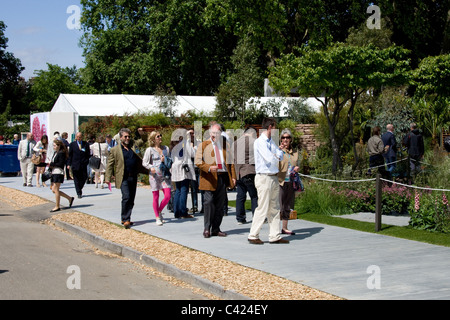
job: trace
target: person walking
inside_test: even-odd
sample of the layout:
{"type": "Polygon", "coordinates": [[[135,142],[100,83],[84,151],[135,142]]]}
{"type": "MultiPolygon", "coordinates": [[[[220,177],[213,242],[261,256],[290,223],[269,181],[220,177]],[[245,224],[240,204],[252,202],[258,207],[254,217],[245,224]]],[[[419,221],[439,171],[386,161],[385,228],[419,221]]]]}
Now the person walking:
{"type": "Polygon", "coordinates": [[[109,152],[108,150],[108,146],[103,135],[100,135],[97,140],[97,142],[90,145],[91,152],[93,157],[97,157],[100,158],[100,168],[91,168],[94,172],[95,188],[99,188],[98,187],[99,182],[102,190],[104,187],[104,180],[106,168],[107,160],[109,152]]]}
{"type": "Polygon", "coordinates": [[[36,144],[33,134],[29,132],[26,139],[20,141],[18,148],[18,159],[20,162],[20,166],[23,179],[23,186],[32,187],[32,181],[34,170],[34,165],[31,160],[32,155],[34,151],[33,150],[36,144]]]}
{"type": "Polygon", "coordinates": [[[69,208],[71,208],[75,197],[69,197],[65,192],[60,191],[60,187],[64,180],[64,168],[65,168],[68,156],[68,152],[63,142],[55,139],[53,143],[53,150],[54,150],[52,158],[50,162],[49,167],[52,173],[51,178],[51,184],[50,188],[55,195],[55,207],[49,212],[55,212],[60,211],[60,200],[61,196],[65,198],[69,201],[69,208]]]}
{"type": "Polygon", "coordinates": [[[296,234],[288,229],[288,223],[290,215],[290,211],[294,209],[295,193],[293,183],[290,179],[290,173],[299,171],[299,156],[298,151],[294,151],[292,144],[293,137],[291,131],[286,128],[281,133],[281,143],[280,148],[283,152],[283,158],[279,165],[279,171],[278,176],[279,186],[280,216],[282,223],[282,228],[281,230],[282,234],[294,235],[296,234]]]}
{"type": "Polygon", "coordinates": [[[251,201],[251,205],[252,217],[258,204],[258,197],[255,185],[255,175],[254,146],[254,142],[256,139],[256,130],[252,127],[245,128],[245,130],[243,135],[234,142],[233,146],[235,170],[236,172],[236,188],[237,192],[236,197],[236,219],[238,224],[243,224],[247,223],[246,218],[246,213],[245,204],[247,197],[247,193],[249,194],[251,201]]]}
{"type": "Polygon", "coordinates": [[[256,173],[255,180],[258,196],[258,205],[255,211],[248,239],[249,243],[254,244],[264,244],[258,236],[266,218],[269,226],[269,243],[289,243],[289,241],[281,238],[280,217],[279,190],[278,176],[279,168],[279,163],[283,158],[283,152],[274,142],[272,138],[272,130],[276,129],[276,121],[272,118],[265,118],[262,123],[262,129],[264,130],[254,142],[255,162],[255,169],[256,173]]]}
{"type": "Polygon", "coordinates": [[[383,154],[385,161],[387,165],[387,171],[389,174],[391,179],[393,177],[394,171],[396,167],[395,160],[396,162],[397,146],[396,139],[394,133],[394,127],[391,123],[386,126],[386,132],[381,136],[382,142],[383,140],[384,147],[388,146],[387,152],[383,154]]]}
{"type": "Polygon", "coordinates": [[[121,190],[122,195],[121,208],[121,217],[122,223],[127,230],[132,226],[131,218],[132,210],[133,209],[137,186],[137,178],[139,173],[149,174],[142,164],[142,159],[138,156],[134,150],[134,144],[131,138],[131,131],[127,128],[122,128],[119,132],[120,143],[111,149],[108,158],[105,175],[105,181],[107,184],[111,183],[112,177],[115,176],[115,187],[121,190]]]}
{"type": "Polygon", "coordinates": [[[69,157],[67,169],[72,169],[73,178],[76,191],[78,198],[82,198],[82,190],[86,182],[87,178],[87,168],[89,161],[90,155],[90,151],[89,144],[85,141],[82,140],[82,132],[77,132],[74,140],[69,146],[69,157]]]}
{"type": "Polygon", "coordinates": [[[177,129],[172,136],[172,138],[175,143],[171,151],[173,161],[172,170],[172,182],[175,182],[174,209],[175,218],[185,219],[186,218],[193,218],[193,216],[188,214],[187,203],[187,198],[191,181],[195,180],[195,171],[191,157],[194,153],[194,149],[191,145],[190,137],[190,133],[183,129],[177,129]]]}
{"type": "MultiPolygon", "coordinates": [[[[47,155],[48,148],[49,146],[48,137],[47,135],[43,135],[38,143],[37,141],[37,143],[33,149],[36,155],[40,156],[40,162],[39,164],[35,164],[36,168],[36,186],[40,188],[40,177],[44,172],[47,165],[46,159],[47,155]]],[[[45,183],[43,181],[42,183],[43,187],[47,187],[45,183]]]]}
{"type": "Polygon", "coordinates": [[[164,221],[162,216],[162,212],[166,205],[169,203],[171,195],[171,177],[160,170],[161,163],[170,157],[170,152],[167,146],[162,145],[162,134],[154,130],[148,137],[148,142],[149,146],[145,151],[142,163],[145,168],[150,171],[149,174],[149,182],[151,187],[153,198],[153,208],[156,219],[156,225],[162,226],[164,221]],[[164,197],[160,204],[159,199],[160,190],[163,190],[164,197]]]}
{"type": "Polygon", "coordinates": [[[227,163],[227,154],[224,150],[224,140],[222,142],[220,124],[214,123],[209,128],[210,139],[202,142],[199,146],[195,155],[195,163],[200,170],[200,174],[199,189],[204,191],[204,229],[203,236],[206,238],[213,236],[225,237],[227,234],[219,229],[223,218],[224,210],[223,210],[226,197],[227,188],[234,188],[236,181],[236,177],[234,163],[227,163]]]}

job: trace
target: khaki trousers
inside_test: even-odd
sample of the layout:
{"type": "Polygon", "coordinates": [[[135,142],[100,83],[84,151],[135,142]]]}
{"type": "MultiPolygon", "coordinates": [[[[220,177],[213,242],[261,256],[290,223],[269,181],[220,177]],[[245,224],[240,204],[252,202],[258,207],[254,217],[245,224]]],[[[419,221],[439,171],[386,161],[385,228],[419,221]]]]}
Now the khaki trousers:
{"type": "Polygon", "coordinates": [[[260,174],[256,174],[255,179],[255,184],[258,196],[258,206],[255,210],[248,239],[259,239],[259,234],[266,218],[269,226],[269,242],[273,242],[281,239],[280,232],[280,219],[279,188],[279,184],[277,175],[272,176],[260,174]]]}
{"type": "Polygon", "coordinates": [[[31,161],[31,158],[26,158],[22,160],[21,159],[20,164],[21,171],[23,178],[23,183],[28,185],[32,185],[32,181],[34,170],[34,165],[31,161]]]}

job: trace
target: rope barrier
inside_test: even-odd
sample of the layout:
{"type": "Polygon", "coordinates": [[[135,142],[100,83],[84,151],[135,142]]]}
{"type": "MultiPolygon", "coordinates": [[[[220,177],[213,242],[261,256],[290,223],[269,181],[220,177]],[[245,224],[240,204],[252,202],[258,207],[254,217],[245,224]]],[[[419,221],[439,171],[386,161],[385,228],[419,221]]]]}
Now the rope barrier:
{"type": "Polygon", "coordinates": [[[450,189],[441,189],[429,188],[416,186],[404,184],[397,182],[389,180],[382,178],[380,178],[380,180],[391,183],[396,184],[407,187],[424,190],[436,191],[449,192],[450,192],[450,189]]]}
{"type": "Polygon", "coordinates": [[[374,181],[377,179],[375,178],[368,179],[354,180],[335,180],[320,178],[307,175],[299,173],[297,173],[301,176],[313,179],[325,181],[334,182],[339,182],[343,183],[352,182],[359,182],[374,181]]]}
{"type": "MultiPolygon", "coordinates": [[[[347,183],[360,182],[375,181],[377,179],[375,178],[366,179],[352,180],[338,180],[326,179],[298,173],[299,175],[300,176],[316,180],[318,180],[330,182],[347,183]]],[[[390,183],[399,185],[412,188],[424,190],[435,191],[450,192],[450,189],[442,189],[430,188],[415,186],[405,184],[394,181],[389,180],[382,178],[379,179],[381,180],[390,183]]]]}

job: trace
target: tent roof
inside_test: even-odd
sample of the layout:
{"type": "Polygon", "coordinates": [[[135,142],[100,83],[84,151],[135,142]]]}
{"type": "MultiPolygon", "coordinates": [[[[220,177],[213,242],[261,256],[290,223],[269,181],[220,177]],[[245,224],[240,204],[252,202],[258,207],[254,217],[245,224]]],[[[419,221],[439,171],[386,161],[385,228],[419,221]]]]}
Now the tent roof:
{"type": "MultiPolygon", "coordinates": [[[[73,112],[81,116],[104,116],[115,115],[122,116],[126,114],[134,114],[140,112],[158,111],[158,96],[150,95],[103,94],[60,94],[51,111],[52,112],[73,112]]],[[[190,110],[208,113],[214,111],[216,104],[216,96],[181,96],[175,96],[178,102],[174,108],[176,115],[180,115],[190,110]]],[[[314,98],[308,98],[306,102],[316,111],[320,110],[321,104],[314,98]]],[[[271,99],[281,99],[274,97],[260,97],[259,102],[263,103],[271,99]]],[[[284,106],[281,106],[281,116],[284,116],[284,106]]],[[[297,98],[284,98],[287,99],[299,99],[297,98]]]]}
{"type": "MultiPolygon", "coordinates": [[[[51,111],[54,112],[72,112],[76,113],[80,116],[102,116],[115,115],[122,116],[125,114],[134,114],[140,112],[158,111],[158,101],[156,96],[150,95],[136,95],[114,94],[60,94],[51,111]]],[[[177,104],[174,109],[176,114],[179,115],[193,109],[197,111],[209,112],[214,110],[216,103],[216,98],[213,96],[177,96],[177,104]]]]}

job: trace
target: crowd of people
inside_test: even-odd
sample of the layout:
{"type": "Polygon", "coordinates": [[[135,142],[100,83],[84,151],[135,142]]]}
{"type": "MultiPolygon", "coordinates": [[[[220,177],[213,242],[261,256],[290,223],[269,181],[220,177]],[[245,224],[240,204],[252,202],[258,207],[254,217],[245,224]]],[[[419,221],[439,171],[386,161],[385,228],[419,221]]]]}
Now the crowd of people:
{"type": "MultiPolygon", "coordinates": [[[[369,155],[369,164],[370,168],[376,168],[384,179],[391,180],[399,173],[396,172],[397,164],[397,155],[399,148],[394,132],[394,127],[391,123],[386,126],[386,132],[381,135],[381,129],[378,125],[372,129],[372,135],[367,144],[367,151],[369,155]]],[[[410,123],[410,131],[402,138],[401,143],[407,150],[408,158],[407,172],[404,176],[413,177],[420,171],[420,162],[424,155],[424,142],[422,134],[415,123],[410,123]]]]}
{"type": "MultiPolygon", "coordinates": [[[[272,132],[278,132],[276,121],[272,118],[265,118],[259,136],[254,127],[247,127],[240,136],[231,141],[221,123],[210,122],[208,134],[203,141],[194,135],[194,128],[178,129],[172,134],[170,146],[163,145],[160,131],[142,134],[148,141],[148,146],[142,154],[128,129],[123,127],[115,137],[110,135],[84,140],[81,132],[76,133],[74,142],[69,143],[65,131],[61,136],[55,131],[52,141],[45,134],[36,144],[31,133],[17,145],[24,186],[32,186],[33,173],[36,166],[36,186],[46,186],[45,180],[50,178],[50,187],[55,195],[55,206],[51,211],[60,211],[60,197],[67,199],[71,208],[75,198],[60,191],[60,186],[65,180],[73,180],[77,197],[82,199],[84,184],[94,182],[96,188],[114,183],[115,187],[121,190],[121,221],[125,228],[130,228],[133,224],[131,217],[134,206],[139,174],[148,175],[153,201],[152,206],[158,227],[164,225],[163,210],[167,207],[178,219],[191,219],[196,212],[203,213],[204,217],[203,237],[208,238],[212,236],[226,237],[227,233],[220,229],[222,220],[228,209],[227,190],[236,189],[236,219],[238,224],[247,224],[245,203],[248,195],[251,203],[252,223],[248,237],[250,244],[264,244],[259,235],[264,223],[269,224],[269,243],[289,243],[281,234],[294,235],[287,225],[294,207],[295,191],[293,177],[299,170],[300,161],[298,151],[293,145],[293,134],[287,127],[281,130],[279,144],[272,138],[272,132]],[[192,209],[188,210],[189,189],[192,197],[192,209]],[[47,177],[46,173],[50,168],[51,174],[47,177]],[[160,201],[160,192],[163,197],[160,201]]],[[[370,167],[377,168],[384,178],[392,178],[396,165],[397,145],[392,124],[388,124],[383,135],[379,127],[375,127],[367,145],[370,167]]],[[[423,139],[415,124],[411,124],[411,130],[401,142],[408,150],[412,171],[417,171],[417,165],[424,153],[423,139]]]]}
{"type": "Polygon", "coordinates": [[[294,191],[290,177],[291,172],[299,172],[298,152],[293,150],[292,143],[293,135],[286,129],[282,131],[281,145],[276,144],[271,138],[271,133],[276,127],[275,119],[267,118],[262,125],[263,131],[258,139],[256,129],[248,127],[242,136],[235,141],[230,141],[222,125],[215,122],[210,123],[207,140],[196,139],[192,128],[180,129],[173,133],[169,147],[162,144],[162,134],[156,130],[148,135],[148,147],[141,158],[137,147],[133,142],[130,129],[122,128],[117,136],[118,140],[115,147],[111,148],[107,159],[105,182],[110,184],[114,179],[116,188],[120,189],[122,194],[121,211],[121,220],[125,228],[130,228],[133,224],[131,218],[136,193],[138,174],[143,173],[149,175],[149,182],[153,197],[153,209],[157,226],[164,225],[163,209],[170,204],[175,218],[184,219],[194,218],[187,208],[189,189],[191,190],[193,208],[192,213],[199,212],[204,214],[203,237],[208,238],[213,236],[226,237],[227,233],[221,230],[222,219],[228,208],[227,190],[236,188],[236,219],[239,224],[246,223],[246,214],[245,203],[248,193],[251,199],[253,220],[248,240],[251,244],[263,244],[259,237],[259,232],[265,220],[269,222],[270,234],[269,243],[290,243],[281,238],[280,234],[295,234],[286,227],[293,206],[294,191]],[[258,183],[258,178],[268,179],[274,183],[269,190],[264,182],[258,183]],[[199,202],[203,207],[198,211],[199,202]],[[160,193],[164,195],[160,202],[160,193]],[[197,199],[201,194],[201,202],[197,199]]]}
{"type": "Polygon", "coordinates": [[[153,201],[152,206],[158,227],[164,225],[163,210],[167,207],[178,219],[191,219],[196,212],[204,215],[203,237],[208,238],[213,236],[226,237],[227,233],[220,229],[222,220],[228,209],[228,190],[236,189],[236,219],[238,224],[247,223],[245,203],[248,194],[251,200],[252,225],[248,240],[251,244],[263,244],[258,235],[265,221],[270,225],[269,243],[289,243],[280,234],[294,234],[287,226],[290,213],[293,209],[295,191],[292,186],[291,174],[299,170],[299,154],[292,146],[293,134],[287,129],[283,129],[279,145],[272,139],[271,132],[276,129],[276,120],[267,117],[262,124],[262,131],[258,138],[254,127],[248,127],[240,138],[231,142],[222,124],[211,122],[209,126],[209,137],[202,141],[194,137],[194,128],[178,130],[172,135],[170,146],[162,145],[162,133],[155,131],[144,135],[148,142],[145,152],[141,152],[132,137],[129,129],[123,127],[114,138],[110,135],[84,140],[81,132],[76,133],[74,142],[68,143],[66,133],[55,132],[52,139],[45,135],[37,143],[31,133],[17,145],[24,186],[32,187],[33,174],[36,170],[36,187],[46,187],[45,181],[50,180],[50,187],[55,195],[55,206],[50,212],[61,211],[61,197],[67,199],[70,208],[76,199],[59,190],[64,180],[73,180],[77,197],[82,199],[84,186],[92,180],[96,187],[104,188],[105,184],[121,190],[121,220],[124,227],[129,229],[133,224],[131,217],[135,201],[139,173],[148,175],[153,201]],[[189,191],[192,199],[192,209],[188,210],[189,191]]]}

